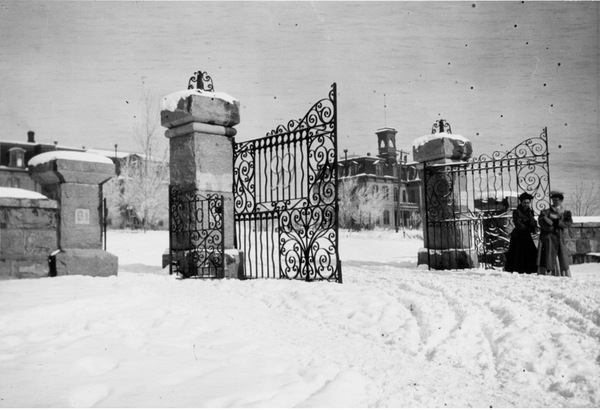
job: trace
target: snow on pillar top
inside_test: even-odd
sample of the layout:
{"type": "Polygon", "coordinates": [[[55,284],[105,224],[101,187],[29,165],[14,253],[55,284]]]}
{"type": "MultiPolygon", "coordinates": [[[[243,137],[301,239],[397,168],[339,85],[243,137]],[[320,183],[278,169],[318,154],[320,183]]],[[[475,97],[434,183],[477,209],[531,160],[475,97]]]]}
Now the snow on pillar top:
{"type": "Polygon", "coordinates": [[[94,185],[103,183],[112,178],[115,174],[115,165],[109,158],[100,155],[81,152],[65,151],[56,150],[40,154],[32,158],[28,164],[30,175],[34,180],[42,185],[56,184],[60,183],[69,182],[94,185]]]}
{"type": "Polygon", "coordinates": [[[471,141],[464,137],[456,134],[452,134],[450,126],[445,120],[440,120],[434,123],[431,134],[418,138],[413,141],[413,157],[415,161],[420,162],[435,161],[439,163],[443,163],[467,160],[471,157],[472,151],[472,145],[471,141]]]}
{"type": "Polygon", "coordinates": [[[161,102],[161,124],[169,129],[165,134],[166,138],[171,138],[195,132],[228,136],[236,135],[236,130],[231,127],[240,123],[239,101],[227,94],[220,92],[214,92],[212,79],[207,72],[197,70],[189,80],[187,90],[176,92],[165,96],[161,102]]]}
{"type": "Polygon", "coordinates": [[[182,91],[172,93],[164,97],[161,102],[161,124],[168,129],[194,122],[227,127],[232,127],[240,123],[240,116],[239,112],[240,102],[227,94],[219,92],[213,92],[196,89],[189,89],[182,91]]]}

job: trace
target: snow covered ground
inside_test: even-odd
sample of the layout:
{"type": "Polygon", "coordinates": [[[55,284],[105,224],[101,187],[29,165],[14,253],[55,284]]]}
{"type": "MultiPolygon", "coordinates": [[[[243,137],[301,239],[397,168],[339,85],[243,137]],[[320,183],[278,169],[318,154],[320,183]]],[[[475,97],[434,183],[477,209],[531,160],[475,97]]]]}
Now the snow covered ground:
{"type": "Polygon", "coordinates": [[[480,270],[437,272],[415,267],[420,240],[392,232],[341,233],[341,253],[344,263],[344,284],[278,280],[176,280],[160,267],[162,251],[169,245],[167,232],[136,233],[108,231],[109,251],[119,256],[119,276],[107,278],[77,276],[0,282],[0,407],[495,407],[600,407],[600,264],[573,265],[573,278],[541,277],[480,270]]]}

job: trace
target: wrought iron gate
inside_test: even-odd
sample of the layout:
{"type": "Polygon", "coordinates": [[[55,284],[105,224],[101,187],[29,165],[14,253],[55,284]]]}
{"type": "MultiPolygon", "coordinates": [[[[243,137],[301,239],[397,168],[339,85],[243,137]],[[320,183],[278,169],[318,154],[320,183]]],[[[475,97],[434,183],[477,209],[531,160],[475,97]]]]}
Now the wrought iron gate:
{"type": "Polygon", "coordinates": [[[525,191],[533,196],[532,208],[536,214],[549,205],[550,178],[547,128],[544,128],[539,137],[527,139],[508,152],[495,151],[491,156],[485,154],[465,162],[449,164],[425,164],[424,170],[425,214],[425,235],[428,252],[429,267],[444,266],[440,249],[457,253],[453,258],[458,261],[458,268],[464,268],[468,266],[460,266],[459,251],[475,250],[479,263],[487,269],[501,269],[505,263],[505,254],[508,249],[510,233],[513,229],[512,212],[518,204],[518,196],[525,191]]]}
{"type": "Polygon", "coordinates": [[[337,154],[337,131],[336,86],[334,82],[328,97],[317,102],[302,119],[289,121],[286,126],[280,125],[262,138],[234,144],[234,209],[236,247],[244,251],[245,274],[247,278],[284,278],[311,281],[315,280],[342,281],[341,266],[338,249],[337,154]]]}
{"type": "Polygon", "coordinates": [[[170,274],[174,273],[183,278],[224,278],[224,243],[223,196],[214,194],[203,196],[196,190],[184,192],[170,185],[169,196],[170,224],[169,228],[170,256],[170,274]]]}

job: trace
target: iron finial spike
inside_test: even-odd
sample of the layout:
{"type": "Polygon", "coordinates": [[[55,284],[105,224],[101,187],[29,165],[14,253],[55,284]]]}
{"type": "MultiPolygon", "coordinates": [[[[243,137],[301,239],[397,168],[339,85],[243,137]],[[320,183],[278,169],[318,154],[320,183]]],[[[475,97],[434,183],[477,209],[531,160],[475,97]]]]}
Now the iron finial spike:
{"type": "Polygon", "coordinates": [[[202,78],[203,72],[200,70],[198,70],[198,72],[194,74],[196,75],[197,73],[197,89],[205,90],[204,89],[202,78]]]}
{"type": "Polygon", "coordinates": [[[199,70],[189,79],[188,85],[188,89],[193,89],[195,88],[199,90],[213,92],[214,90],[212,79],[206,72],[199,70]]]}

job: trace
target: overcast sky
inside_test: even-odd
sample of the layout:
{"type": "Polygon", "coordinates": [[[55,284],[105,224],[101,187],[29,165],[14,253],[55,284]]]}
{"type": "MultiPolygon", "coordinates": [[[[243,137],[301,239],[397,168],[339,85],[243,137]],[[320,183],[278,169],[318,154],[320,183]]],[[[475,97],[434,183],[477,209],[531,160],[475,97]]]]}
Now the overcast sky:
{"type": "Polygon", "coordinates": [[[600,92],[600,10],[598,2],[111,2],[0,1],[0,140],[25,140],[27,130],[34,130],[38,141],[106,149],[138,149],[130,134],[141,118],[140,99],[145,89],[158,101],[164,95],[187,88],[189,78],[197,70],[207,71],[213,78],[215,90],[228,93],[241,101],[241,122],[237,127],[239,140],[261,137],[278,125],[302,117],[314,102],[327,96],[332,82],[338,83],[339,149],[362,154],[377,152],[375,130],[385,126],[396,128],[399,148],[410,149],[413,139],[429,133],[435,119],[447,119],[454,133],[472,139],[475,155],[508,149],[527,138],[536,137],[548,126],[552,185],[569,185],[578,178],[592,181],[600,172],[599,100],[600,92]]]}

